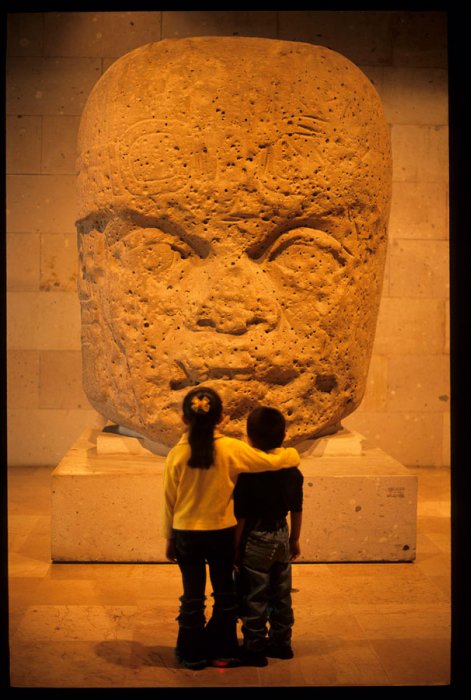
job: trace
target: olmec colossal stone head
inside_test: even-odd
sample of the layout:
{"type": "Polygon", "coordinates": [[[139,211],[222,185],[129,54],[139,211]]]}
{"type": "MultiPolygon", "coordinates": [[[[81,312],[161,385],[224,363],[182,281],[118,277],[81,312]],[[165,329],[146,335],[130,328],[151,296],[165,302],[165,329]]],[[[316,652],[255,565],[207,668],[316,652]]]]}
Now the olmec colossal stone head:
{"type": "Polygon", "coordinates": [[[391,176],[389,135],[379,98],[369,80],[349,60],[321,46],[275,40],[237,37],[198,37],[153,43],[126,54],[108,69],[91,93],[82,118],[79,137],[79,177],[80,213],[77,225],[82,269],[79,290],[82,310],[84,387],[92,405],[109,419],[169,446],[181,435],[181,405],[188,388],[204,383],[220,392],[230,421],[226,432],[242,436],[248,411],[259,403],[279,408],[287,418],[289,444],[337,429],[340,420],[355,409],[363,396],[376,322],[384,265],[391,176]]]}

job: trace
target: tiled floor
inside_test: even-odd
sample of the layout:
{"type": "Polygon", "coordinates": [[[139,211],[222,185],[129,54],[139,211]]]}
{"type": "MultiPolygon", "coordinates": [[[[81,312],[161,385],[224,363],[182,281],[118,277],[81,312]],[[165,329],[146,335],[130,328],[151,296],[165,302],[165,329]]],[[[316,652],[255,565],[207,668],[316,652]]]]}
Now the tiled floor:
{"type": "Polygon", "coordinates": [[[10,612],[11,687],[16,688],[176,688],[180,687],[357,686],[447,685],[449,681],[450,630],[450,505],[448,469],[412,469],[419,477],[417,560],[411,564],[299,564],[294,566],[294,600],[296,620],[294,638],[295,659],[287,661],[271,660],[266,668],[207,669],[195,672],[177,668],[173,654],[180,580],[177,566],[160,564],[50,564],[50,468],[17,468],[9,470],[10,612]]]}

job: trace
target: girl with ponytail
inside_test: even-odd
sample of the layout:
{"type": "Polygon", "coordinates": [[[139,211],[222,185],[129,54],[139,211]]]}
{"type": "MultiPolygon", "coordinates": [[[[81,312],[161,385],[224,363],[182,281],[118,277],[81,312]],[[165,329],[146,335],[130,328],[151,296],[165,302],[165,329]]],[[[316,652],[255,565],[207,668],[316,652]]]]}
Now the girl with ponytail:
{"type": "Polygon", "coordinates": [[[222,401],[216,392],[208,388],[198,391],[189,392],[183,401],[183,415],[189,427],[188,439],[191,449],[191,455],[188,461],[188,466],[198,468],[208,468],[213,464],[214,454],[214,429],[222,418],[222,401]]]}
{"type": "Polygon", "coordinates": [[[221,667],[239,665],[240,661],[237,634],[238,607],[233,575],[235,548],[234,536],[236,521],[233,510],[232,494],[239,474],[245,472],[258,472],[298,466],[301,460],[295,448],[277,448],[269,453],[253,448],[243,441],[225,436],[216,429],[223,416],[223,403],[217,392],[208,387],[197,387],[186,395],[183,402],[183,420],[188,429],[167,456],[164,478],[164,515],[163,534],[167,541],[166,554],[167,559],[178,564],[182,576],[183,594],[180,598],[176,655],[181,664],[187,668],[198,669],[210,664],[221,667]],[[206,564],[208,564],[214,600],[211,618],[206,625],[205,610],[206,564]]]}

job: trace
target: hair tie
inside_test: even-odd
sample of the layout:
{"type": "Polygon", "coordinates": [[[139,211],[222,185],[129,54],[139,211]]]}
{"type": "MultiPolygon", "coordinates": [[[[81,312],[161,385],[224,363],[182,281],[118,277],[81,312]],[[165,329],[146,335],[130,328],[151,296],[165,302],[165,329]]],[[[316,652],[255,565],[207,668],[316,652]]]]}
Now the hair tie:
{"type": "Polygon", "coordinates": [[[211,410],[211,405],[210,398],[206,395],[202,395],[201,398],[194,396],[191,401],[191,410],[195,413],[207,413],[211,410]]]}

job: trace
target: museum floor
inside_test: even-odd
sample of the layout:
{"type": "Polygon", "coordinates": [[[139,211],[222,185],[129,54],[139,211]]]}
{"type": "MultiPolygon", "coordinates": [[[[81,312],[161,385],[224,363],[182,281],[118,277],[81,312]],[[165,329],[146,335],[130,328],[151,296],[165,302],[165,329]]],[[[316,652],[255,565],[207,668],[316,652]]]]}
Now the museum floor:
{"type": "Polygon", "coordinates": [[[180,591],[179,572],[175,565],[153,564],[52,564],[50,560],[50,468],[16,468],[9,470],[10,612],[11,687],[15,688],[139,688],[313,686],[355,686],[448,685],[449,679],[450,618],[450,588],[449,471],[440,468],[411,470],[419,476],[417,559],[413,564],[299,564],[294,566],[294,601],[296,620],[293,645],[296,658],[286,661],[271,659],[265,668],[208,669],[191,671],[178,668],[173,656],[178,598],[180,591]]]}

